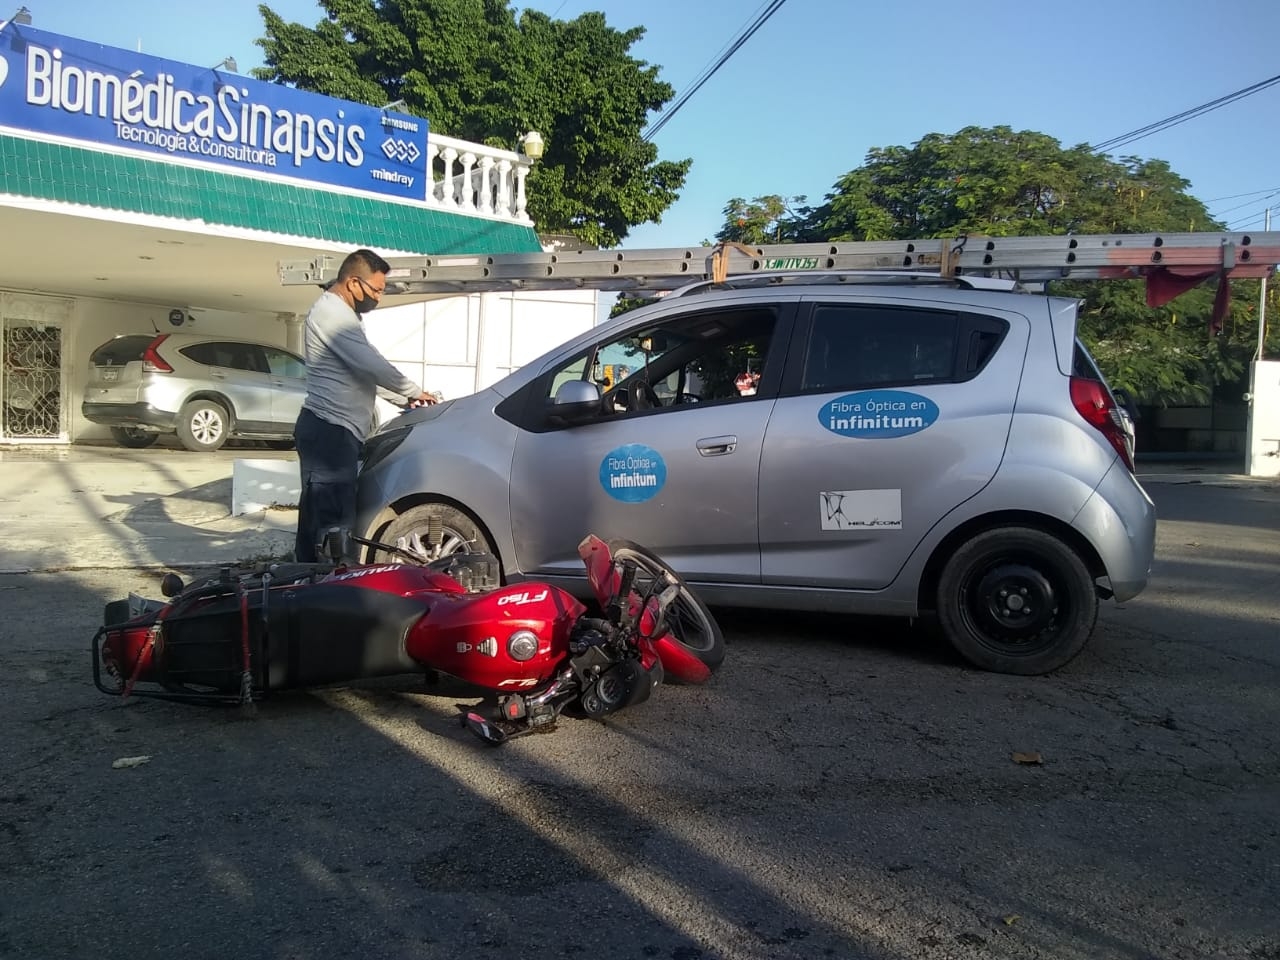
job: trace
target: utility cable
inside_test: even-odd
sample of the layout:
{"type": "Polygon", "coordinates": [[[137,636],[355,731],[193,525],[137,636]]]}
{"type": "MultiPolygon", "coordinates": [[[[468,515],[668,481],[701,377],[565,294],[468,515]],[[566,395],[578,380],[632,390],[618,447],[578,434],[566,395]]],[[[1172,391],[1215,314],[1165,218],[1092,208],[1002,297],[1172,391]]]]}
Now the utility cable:
{"type": "Polygon", "coordinates": [[[731,43],[728,48],[690,89],[676,100],[642,135],[642,141],[650,141],[666,124],[719,69],[781,8],[787,0],[771,0],[767,7],[754,22],[731,43]]]}
{"type": "Polygon", "coordinates": [[[1091,146],[1095,152],[1106,153],[1127,145],[1222,107],[1256,93],[1280,82],[1280,75],[1277,75],[1189,109],[1091,146]]]}

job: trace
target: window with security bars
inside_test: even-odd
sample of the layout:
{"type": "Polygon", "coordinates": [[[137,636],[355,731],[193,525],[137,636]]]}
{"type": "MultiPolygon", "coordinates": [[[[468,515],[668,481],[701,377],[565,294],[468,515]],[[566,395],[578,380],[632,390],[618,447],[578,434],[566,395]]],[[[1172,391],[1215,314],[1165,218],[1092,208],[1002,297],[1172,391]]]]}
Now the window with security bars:
{"type": "Polygon", "coordinates": [[[0,332],[0,437],[7,440],[64,440],[66,433],[63,416],[64,400],[62,387],[63,345],[63,329],[70,312],[69,305],[63,301],[10,295],[0,296],[0,317],[4,318],[0,332]]]}

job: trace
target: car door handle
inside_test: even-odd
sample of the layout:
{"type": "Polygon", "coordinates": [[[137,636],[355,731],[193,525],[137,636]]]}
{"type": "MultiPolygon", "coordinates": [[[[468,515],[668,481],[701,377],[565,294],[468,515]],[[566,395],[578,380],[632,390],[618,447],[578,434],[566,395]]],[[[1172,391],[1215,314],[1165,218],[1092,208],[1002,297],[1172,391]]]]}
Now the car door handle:
{"type": "Polygon", "coordinates": [[[738,441],[737,436],[721,436],[698,440],[696,444],[699,454],[705,457],[726,455],[734,452],[738,441]]]}

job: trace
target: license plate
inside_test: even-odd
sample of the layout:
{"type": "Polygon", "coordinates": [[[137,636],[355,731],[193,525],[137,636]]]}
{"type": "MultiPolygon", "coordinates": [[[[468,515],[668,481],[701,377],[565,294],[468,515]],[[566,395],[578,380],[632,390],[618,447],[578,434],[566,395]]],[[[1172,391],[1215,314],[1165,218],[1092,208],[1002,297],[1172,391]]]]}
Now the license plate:
{"type": "Polygon", "coordinates": [[[101,371],[101,376],[104,381],[109,382],[114,382],[118,380],[120,371],[115,369],[106,369],[101,371]]]}

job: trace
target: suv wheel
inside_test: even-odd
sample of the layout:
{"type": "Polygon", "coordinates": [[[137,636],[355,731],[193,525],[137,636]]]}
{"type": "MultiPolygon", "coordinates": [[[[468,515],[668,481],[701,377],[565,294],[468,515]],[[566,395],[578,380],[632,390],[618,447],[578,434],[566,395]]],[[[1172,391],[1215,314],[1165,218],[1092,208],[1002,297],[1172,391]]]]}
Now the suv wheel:
{"type": "MultiPolygon", "coordinates": [[[[427,503],[412,508],[395,518],[377,539],[394,546],[399,538],[409,539],[415,532],[426,550],[431,551],[430,560],[456,553],[487,553],[496,555],[495,548],[479,525],[469,515],[454,507],[440,503],[427,503]],[[441,540],[438,548],[432,551],[429,534],[433,519],[439,523],[441,540]]],[[[399,562],[403,559],[379,549],[369,561],[374,563],[399,562]]]]}
{"type": "Polygon", "coordinates": [[[227,440],[229,429],[228,412],[218,403],[207,400],[196,400],[185,404],[180,412],[177,424],[177,434],[181,442],[187,449],[198,452],[212,452],[222,447],[227,440]]]}
{"type": "Polygon", "coordinates": [[[960,547],[948,561],[941,575],[937,598],[938,614],[948,640],[965,659],[983,669],[1009,674],[1038,675],[1057,669],[1075,657],[1087,642],[1095,625],[1099,603],[1092,576],[1076,552],[1057,538],[1034,528],[1006,527],[985,531],[960,547]]]}
{"type": "Polygon", "coordinates": [[[116,443],[124,447],[134,449],[143,449],[151,446],[158,440],[158,433],[131,427],[111,427],[110,432],[116,443]]]}

